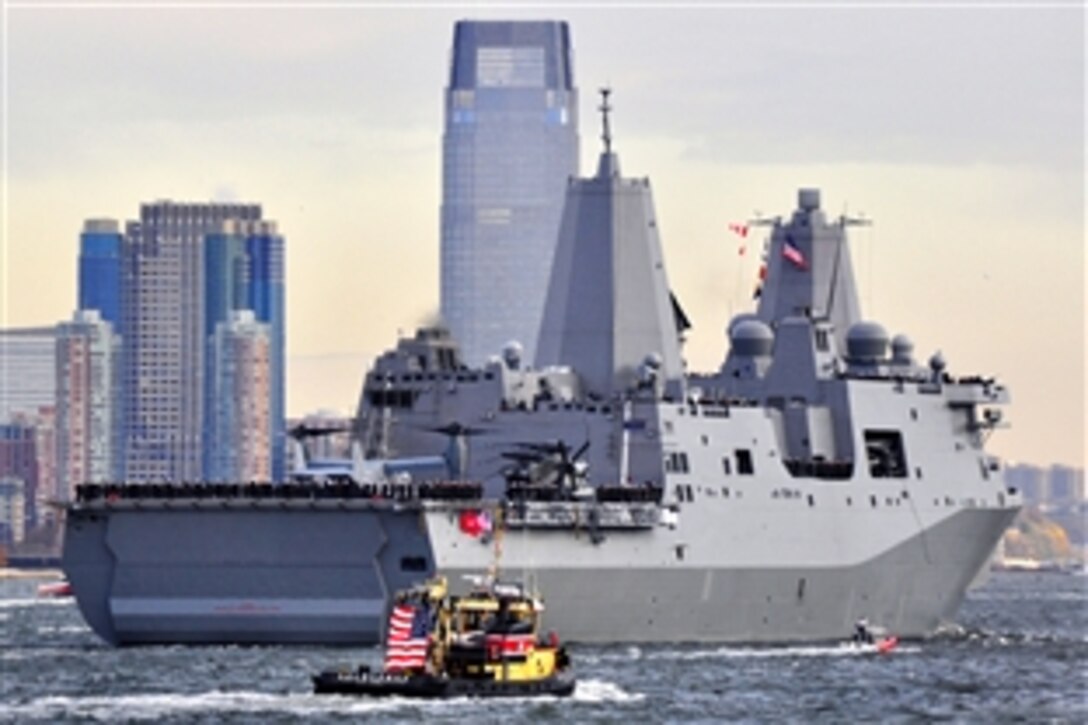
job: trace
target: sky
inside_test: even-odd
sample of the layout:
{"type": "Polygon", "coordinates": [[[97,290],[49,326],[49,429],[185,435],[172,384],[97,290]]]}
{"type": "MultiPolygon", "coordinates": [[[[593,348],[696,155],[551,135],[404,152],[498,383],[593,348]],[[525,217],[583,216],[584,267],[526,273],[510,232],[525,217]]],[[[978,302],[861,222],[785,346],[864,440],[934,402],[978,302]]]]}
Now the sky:
{"type": "Polygon", "coordinates": [[[76,304],[76,264],[82,220],[93,217],[135,218],[141,201],[259,201],[287,239],[288,414],[354,411],[365,371],[375,356],[437,314],[441,139],[453,22],[459,19],[563,19],[570,23],[579,93],[582,171],[591,174],[600,147],[597,88],[612,86],[612,131],[624,174],[651,179],[670,283],[693,323],[685,350],[690,370],[716,370],[726,352],[724,330],[731,315],[749,310],[758,259],[741,255],[728,223],[790,213],[800,187],[819,187],[829,214],[863,215],[874,222],[850,235],[864,315],[912,338],[921,361],[940,349],[954,374],[995,376],[1011,388],[1010,428],[994,433],[989,448],[1013,462],[1085,464],[1085,12],[1083,4],[743,4],[444,4],[185,2],[3,2],[3,236],[0,245],[0,327],[47,325],[70,317],[76,304]]]}

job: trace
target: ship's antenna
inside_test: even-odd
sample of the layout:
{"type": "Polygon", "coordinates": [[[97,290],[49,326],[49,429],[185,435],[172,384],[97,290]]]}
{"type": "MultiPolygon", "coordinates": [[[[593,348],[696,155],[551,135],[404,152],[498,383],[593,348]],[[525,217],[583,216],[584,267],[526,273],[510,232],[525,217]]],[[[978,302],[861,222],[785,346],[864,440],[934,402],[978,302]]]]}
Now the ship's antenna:
{"type": "Polygon", "coordinates": [[[609,112],[613,109],[609,104],[609,97],[612,92],[611,87],[605,86],[600,89],[600,93],[602,98],[602,102],[598,109],[601,111],[603,129],[601,138],[604,144],[604,150],[606,154],[611,153],[611,137],[609,121],[609,112]]]}

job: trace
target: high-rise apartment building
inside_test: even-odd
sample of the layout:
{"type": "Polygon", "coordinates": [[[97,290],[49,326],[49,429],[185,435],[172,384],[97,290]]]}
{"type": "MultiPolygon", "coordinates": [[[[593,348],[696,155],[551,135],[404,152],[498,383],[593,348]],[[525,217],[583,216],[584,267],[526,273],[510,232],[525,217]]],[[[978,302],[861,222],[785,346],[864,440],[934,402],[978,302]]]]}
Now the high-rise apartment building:
{"type": "Polygon", "coordinates": [[[75,486],[84,483],[103,483],[121,478],[120,463],[120,339],[114,332],[111,324],[102,318],[98,310],[89,309],[77,311],[72,321],[58,325],[56,339],[56,400],[55,423],[56,449],[56,495],[63,500],[70,500],[75,486]]]}
{"type": "Polygon", "coordinates": [[[533,360],[568,178],[576,174],[578,165],[577,92],[573,83],[569,29],[565,22],[522,22],[460,21],[455,26],[449,86],[446,91],[443,154],[443,198],[441,214],[441,312],[468,362],[479,365],[513,339],[521,342],[527,359],[533,360]]]}
{"type": "Polygon", "coordinates": [[[19,477],[0,475],[0,544],[7,546],[20,543],[25,539],[26,529],[26,483],[19,477]]]}
{"type": "Polygon", "coordinates": [[[208,469],[207,478],[212,481],[223,482],[249,481],[266,482],[271,479],[272,472],[270,452],[272,431],[271,404],[272,364],[271,326],[258,321],[252,310],[230,310],[227,320],[216,323],[208,348],[210,388],[216,402],[209,410],[208,469]]]}
{"type": "Polygon", "coordinates": [[[80,239],[80,248],[78,268],[78,309],[83,310],[97,310],[103,319],[112,324],[114,333],[121,334],[121,255],[123,239],[118,221],[111,219],[87,219],[84,224],[80,239]]]}
{"type": "MultiPolygon", "coordinates": [[[[271,398],[269,407],[271,480],[282,481],[286,478],[285,385],[285,351],[284,242],[273,222],[230,221],[218,232],[207,236],[205,242],[205,308],[204,331],[206,341],[215,333],[217,324],[230,321],[230,312],[238,310],[251,310],[256,321],[268,325],[270,350],[271,398]]],[[[210,376],[205,385],[205,393],[210,405],[214,403],[213,382],[210,376]]],[[[206,427],[214,425],[213,415],[206,417],[206,427]]],[[[209,355],[205,367],[209,367],[215,361],[209,355]]],[[[210,448],[205,446],[206,456],[210,456],[210,448]]]]}
{"type": "Polygon", "coordinates": [[[228,221],[256,222],[262,218],[259,204],[180,203],[160,201],[141,205],[140,220],[127,223],[122,252],[122,385],[123,407],[122,430],[126,478],[135,482],[200,480],[203,476],[205,337],[204,241],[207,235],[221,232],[228,221]]]}
{"type": "Polygon", "coordinates": [[[44,407],[50,407],[54,404],[55,381],[55,327],[0,328],[0,422],[10,421],[19,415],[35,415],[44,407]]]}
{"type": "Polygon", "coordinates": [[[35,427],[28,422],[0,423],[0,481],[7,482],[1,494],[6,501],[0,504],[7,512],[2,516],[7,536],[13,542],[22,540],[26,529],[33,525],[35,516],[33,503],[39,482],[36,437],[35,427]]]}

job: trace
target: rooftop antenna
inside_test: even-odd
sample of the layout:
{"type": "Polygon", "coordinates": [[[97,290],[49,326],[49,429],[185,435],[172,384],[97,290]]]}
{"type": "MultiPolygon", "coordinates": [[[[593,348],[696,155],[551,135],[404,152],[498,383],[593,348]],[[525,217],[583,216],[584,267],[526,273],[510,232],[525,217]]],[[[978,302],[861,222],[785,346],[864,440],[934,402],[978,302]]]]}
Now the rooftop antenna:
{"type": "Polygon", "coordinates": [[[611,154],[611,137],[608,114],[613,109],[609,104],[609,97],[612,92],[611,88],[606,86],[600,89],[600,93],[603,101],[599,107],[602,115],[603,132],[601,137],[604,144],[604,149],[606,154],[611,154]]]}

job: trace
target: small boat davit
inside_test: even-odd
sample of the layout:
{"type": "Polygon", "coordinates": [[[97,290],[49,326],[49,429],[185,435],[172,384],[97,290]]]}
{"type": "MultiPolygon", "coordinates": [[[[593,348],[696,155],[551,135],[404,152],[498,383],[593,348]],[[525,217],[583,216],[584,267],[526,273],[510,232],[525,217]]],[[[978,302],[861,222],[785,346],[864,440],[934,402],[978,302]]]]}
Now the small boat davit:
{"type": "Polygon", "coordinates": [[[538,696],[567,696],[573,693],[575,682],[568,656],[555,633],[540,633],[540,617],[544,606],[538,597],[528,594],[521,585],[480,578],[468,596],[449,596],[446,580],[440,576],[422,585],[397,595],[387,628],[384,666],[380,672],[363,665],[354,670],[326,670],[313,677],[314,693],[380,697],[391,696],[420,698],[538,696]]]}

